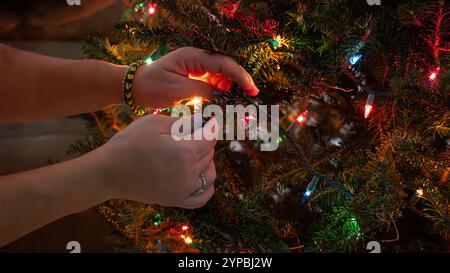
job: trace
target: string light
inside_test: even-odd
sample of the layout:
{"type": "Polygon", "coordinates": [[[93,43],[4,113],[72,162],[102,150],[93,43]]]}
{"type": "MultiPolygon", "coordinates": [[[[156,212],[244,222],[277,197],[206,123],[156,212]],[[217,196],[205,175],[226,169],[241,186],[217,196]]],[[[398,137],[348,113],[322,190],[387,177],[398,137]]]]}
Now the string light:
{"type": "Polygon", "coordinates": [[[367,119],[371,112],[373,108],[374,98],[375,100],[375,95],[373,94],[369,94],[367,99],[366,102],[365,107],[365,111],[364,115],[365,119],[367,119]]]}
{"type": "Polygon", "coordinates": [[[183,231],[185,231],[189,230],[189,226],[187,225],[182,225],[181,230],[183,231]]]}
{"type": "Polygon", "coordinates": [[[245,119],[243,120],[245,125],[246,125],[252,120],[257,120],[253,114],[249,114],[243,118],[245,119]]]}
{"type": "Polygon", "coordinates": [[[429,78],[431,81],[434,81],[437,77],[439,73],[440,69],[440,67],[437,67],[435,70],[430,73],[429,78]]]}
{"type": "Polygon", "coordinates": [[[190,236],[187,236],[183,234],[179,236],[181,237],[179,238],[183,239],[183,241],[187,244],[192,244],[193,240],[190,236]]]}
{"type": "Polygon", "coordinates": [[[409,202],[409,205],[413,207],[418,203],[421,198],[423,198],[424,192],[422,188],[418,188],[417,190],[416,188],[415,194],[411,196],[411,198],[409,202]]]}
{"type": "Polygon", "coordinates": [[[184,242],[189,245],[190,244],[194,243],[193,242],[192,238],[188,236],[184,238],[184,242]]]}
{"type": "Polygon", "coordinates": [[[146,64],[150,64],[153,63],[153,59],[150,55],[150,57],[148,57],[145,61],[146,64]]]}
{"type": "Polygon", "coordinates": [[[277,36],[273,39],[270,40],[270,44],[272,47],[272,48],[276,49],[282,47],[282,39],[280,35],[277,36]]]}
{"type": "Polygon", "coordinates": [[[307,118],[308,111],[306,111],[302,113],[296,120],[298,124],[303,124],[306,120],[306,116],[307,118]]]}
{"type": "Polygon", "coordinates": [[[157,9],[157,6],[154,2],[152,5],[152,3],[148,5],[148,11],[149,15],[153,15],[156,13],[157,9]]]}
{"type": "Polygon", "coordinates": [[[362,57],[362,54],[354,54],[356,55],[352,55],[349,60],[350,64],[354,65],[359,62],[362,57]]]}
{"type": "Polygon", "coordinates": [[[140,11],[138,10],[144,8],[144,3],[140,3],[134,6],[134,11],[136,12],[140,11]]]}
{"type": "Polygon", "coordinates": [[[293,131],[293,130],[299,126],[300,126],[306,122],[307,118],[308,111],[305,111],[296,118],[287,129],[288,134],[289,133],[293,131]]]}
{"type": "Polygon", "coordinates": [[[193,97],[191,100],[186,103],[186,105],[192,105],[196,106],[202,103],[202,97],[193,97]]]}
{"type": "Polygon", "coordinates": [[[153,222],[154,225],[157,226],[161,225],[163,221],[161,213],[158,211],[156,211],[151,214],[151,218],[153,222]]]}
{"type": "Polygon", "coordinates": [[[184,105],[190,106],[191,105],[192,105],[194,110],[194,114],[200,113],[201,112],[202,104],[202,97],[194,97],[184,105]]]}
{"type": "Polygon", "coordinates": [[[308,201],[310,197],[314,192],[317,185],[319,181],[319,177],[315,175],[312,179],[308,185],[306,190],[303,195],[302,200],[302,204],[303,204],[308,201]]]}
{"type": "Polygon", "coordinates": [[[344,224],[343,228],[347,238],[357,238],[361,236],[362,234],[360,225],[358,221],[355,217],[350,217],[344,224]]]}
{"type": "Polygon", "coordinates": [[[424,193],[423,191],[424,190],[420,188],[416,190],[416,196],[418,197],[422,197],[424,193]]]}

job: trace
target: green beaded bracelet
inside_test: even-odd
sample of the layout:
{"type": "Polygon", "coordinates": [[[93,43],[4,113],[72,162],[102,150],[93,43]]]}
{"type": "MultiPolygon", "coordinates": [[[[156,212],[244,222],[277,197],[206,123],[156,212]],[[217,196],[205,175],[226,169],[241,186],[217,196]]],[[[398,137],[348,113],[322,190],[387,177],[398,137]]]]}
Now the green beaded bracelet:
{"type": "Polygon", "coordinates": [[[131,64],[128,69],[124,76],[122,88],[123,90],[123,94],[124,104],[130,107],[135,114],[139,116],[140,116],[144,115],[147,111],[145,108],[135,105],[132,94],[132,91],[133,81],[135,77],[135,74],[139,67],[145,64],[145,61],[141,60],[131,64]]]}

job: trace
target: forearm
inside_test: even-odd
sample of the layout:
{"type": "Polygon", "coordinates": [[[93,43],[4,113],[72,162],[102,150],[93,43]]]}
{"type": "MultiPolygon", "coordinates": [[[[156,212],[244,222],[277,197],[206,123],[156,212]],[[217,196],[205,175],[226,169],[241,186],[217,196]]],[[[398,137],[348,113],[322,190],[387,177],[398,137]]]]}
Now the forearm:
{"type": "Polygon", "coordinates": [[[0,44],[0,123],[24,122],[51,117],[60,117],[100,110],[110,105],[121,103],[121,83],[126,67],[114,65],[106,62],[93,60],[69,60],[44,56],[14,49],[0,44]]]}
{"type": "Polygon", "coordinates": [[[106,185],[104,159],[102,153],[96,150],[79,158],[61,163],[21,173],[0,177],[0,247],[42,226],[67,215],[82,211],[109,199],[112,195],[111,188],[106,185]]]}

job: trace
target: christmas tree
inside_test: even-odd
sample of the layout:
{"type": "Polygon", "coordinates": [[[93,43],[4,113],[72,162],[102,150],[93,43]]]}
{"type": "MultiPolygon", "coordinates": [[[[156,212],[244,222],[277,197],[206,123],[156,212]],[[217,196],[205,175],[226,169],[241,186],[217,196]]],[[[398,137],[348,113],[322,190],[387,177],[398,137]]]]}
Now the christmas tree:
{"type": "MultiPolygon", "coordinates": [[[[263,141],[220,141],[216,147],[215,159],[218,176],[215,195],[205,207],[195,210],[165,208],[123,200],[112,200],[100,206],[99,210],[117,230],[132,242],[132,248],[126,250],[156,252],[368,252],[370,240],[378,242],[383,252],[446,252],[449,235],[450,216],[448,175],[450,158],[449,149],[450,33],[450,10],[444,1],[266,0],[262,1],[246,0],[169,0],[147,1],[125,1],[130,6],[109,38],[87,38],[84,49],[87,56],[125,65],[144,58],[149,64],[165,54],[180,47],[191,46],[232,57],[251,74],[261,93],[255,98],[250,99],[236,88],[206,102],[221,105],[238,103],[280,105],[280,129],[279,148],[272,152],[261,152],[258,147],[263,141]]],[[[96,148],[136,118],[127,107],[119,106],[90,115],[99,133],[73,145],[70,152],[86,152],[96,148]]],[[[170,114],[171,108],[151,110],[150,114],[170,114]]]]}

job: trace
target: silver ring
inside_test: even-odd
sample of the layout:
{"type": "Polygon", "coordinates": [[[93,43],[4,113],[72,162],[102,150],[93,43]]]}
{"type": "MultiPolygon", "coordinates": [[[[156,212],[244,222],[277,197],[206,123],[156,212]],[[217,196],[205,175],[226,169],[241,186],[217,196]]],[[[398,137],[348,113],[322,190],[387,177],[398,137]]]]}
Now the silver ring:
{"type": "Polygon", "coordinates": [[[201,188],[198,190],[192,193],[191,195],[194,196],[198,195],[204,192],[207,186],[207,184],[208,184],[203,172],[201,172],[200,175],[200,177],[202,181],[202,188],[201,188]]]}

